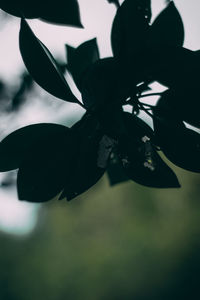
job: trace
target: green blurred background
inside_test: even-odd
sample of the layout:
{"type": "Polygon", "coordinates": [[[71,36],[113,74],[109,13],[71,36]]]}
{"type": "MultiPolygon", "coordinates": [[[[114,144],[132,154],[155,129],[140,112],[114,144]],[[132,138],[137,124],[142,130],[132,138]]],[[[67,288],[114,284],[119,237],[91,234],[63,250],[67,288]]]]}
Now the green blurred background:
{"type": "Polygon", "coordinates": [[[79,300],[83,299],[92,300],[103,300],[134,299],[138,300],[161,299],[199,299],[200,269],[200,207],[199,194],[200,188],[198,175],[174,168],[182,184],[182,189],[157,190],[143,187],[132,182],[123,183],[115,187],[109,187],[108,180],[106,176],[93,188],[71,202],[59,201],[54,200],[43,205],[40,210],[38,224],[31,234],[19,237],[0,233],[0,300],[33,300],[37,299],[58,300],[79,300]]]}

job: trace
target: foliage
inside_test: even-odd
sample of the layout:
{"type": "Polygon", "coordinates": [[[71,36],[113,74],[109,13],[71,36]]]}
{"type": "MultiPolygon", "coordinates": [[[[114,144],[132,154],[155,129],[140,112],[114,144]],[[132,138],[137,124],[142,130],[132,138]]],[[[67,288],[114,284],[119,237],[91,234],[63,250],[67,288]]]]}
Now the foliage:
{"type": "Polygon", "coordinates": [[[36,18],[58,24],[82,27],[77,0],[59,1],[54,5],[50,2],[47,7],[40,1],[35,1],[29,6],[26,1],[19,0],[14,3],[10,0],[2,2],[0,7],[8,13],[21,18],[19,41],[21,54],[28,71],[35,81],[46,91],[60,99],[80,105],[86,110],[84,117],[70,128],[54,124],[35,124],[20,129],[7,136],[0,144],[0,172],[19,168],[17,182],[19,199],[34,202],[43,202],[49,200],[59,194],[59,199],[66,198],[70,200],[84,192],[96,183],[107,169],[111,185],[130,179],[147,187],[170,188],[181,187],[175,174],[159,155],[159,151],[163,152],[168,159],[178,166],[187,170],[200,173],[200,134],[187,127],[185,122],[200,129],[198,90],[199,51],[192,51],[183,47],[184,37],[184,29],[181,16],[172,0],[151,24],[151,0],[125,0],[120,7],[119,1],[107,1],[116,5],[117,10],[113,23],[111,34],[113,57],[100,58],[96,39],[86,41],[76,49],[66,44],[67,56],[66,70],[70,72],[82,96],[82,102],[75,97],[68,84],[59,65],[46,47],[35,35],[28,24],[25,18],[36,18]],[[162,93],[149,93],[150,85],[154,80],[164,84],[168,89],[162,93]],[[143,98],[157,94],[160,98],[155,106],[143,102],[143,98]],[[140,117],[139,112],[143,112],[153,119],[153,129],[140,117]],[[128,113],[123,110],[126,105],[132,106],[132,113],[128,113]]]}
{"type": "Polygon", "coordinates": [[[95,187],[79,197],[79,201],[70,201],[67,206],[63,201],[50,201],[41,206],[37,226],[31,234],[21,237],[0,233],[1,254],[0,259],[0,299],[11,300],[33,300],[37,299],[60,300],[68,299],[73,300],[100,300],[104,299],[109,300],[184,300],[200,298],[199,284],[200,272],[200,226],[199,213],[200,207],[199,196],[200,188],[198,174],[188,172],[175,167],[177,173],[185,184],[181,189],[170,189],[164,190],[147,188],[130,181],[120,185],[110,188],[105,175],[95,187]]]}

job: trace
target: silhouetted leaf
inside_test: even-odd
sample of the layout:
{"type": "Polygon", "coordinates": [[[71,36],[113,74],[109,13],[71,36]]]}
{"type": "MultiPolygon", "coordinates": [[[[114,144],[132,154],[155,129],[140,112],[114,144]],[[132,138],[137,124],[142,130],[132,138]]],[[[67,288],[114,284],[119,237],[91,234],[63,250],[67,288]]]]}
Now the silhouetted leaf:
{"type": "Polygon", "coordinates": [[[129,94],[128,88],[123,81],[123,75],[120,66],[115,58],[111,57],[109,57],[102,59],[98,60],[88,68],[84,75],[81,88],[82,98],[84,103],[87,108],[94,110],[104,109],[105,106],[117,103],[120,103],[127,98],[128,92],[129,94]]]}
{"type": "MultiPolygon", "coordinates": [[[[152,149],[150,158],[147,159],[144,154],[142,157],[141,153],[135,153],[131,156],[126,156],[122,157],[123,165],[126,173],[128,177],[137,183],[148,187],[159,188],[176,188],[180,187],[180,185],[175,174],[164,162],[156,152],[156,151],[152,149]]],[[[149,153],[149,148],[148,151],[149,153]]]]}
{"type": "Polygon", "coordinates": [[[112,29],[111,36],[111,40],[114,56],[119,56],[126,60],[127,56],[136,62],[138,58],[140,49],[143,45],[149,26],[148,24],[150,20],[151,16],[151,9],[149,0],[142,1],[138,0],[132,1],[134,0],[125,0],[118,10],[114,19],[112,29]]]}
{"type": "Polygon", "coordinates": [[[150,126],[140,118],[134,115],[127,112],[124,112],[123,114],[124,122],[127,134],[132,136],[133,139],[134,134],[135,130],[137,132],[136,137],[137,140],[137,134],[141,135],[142,136],[146,135],[150,138],[152,138],[154,137],[154,133],[150,126]]]}
{"type": "Polygon", "coordinates": [[[19,129],[15,131],[10,134],[0,142],[0,171],[2,172],[11,170],[19,168],[25,157],[28,156],[30,152],[34,152],[36,148],[40,149],[40,145],[44,139],[49,139],[49,142],[53,144],[55,137],[63,139],[63,136],[67,135],[69,129],[64,126],[55,124],[45,123],[40,123],[38,124],[30,125],[19,129]]]}
{"type": "Polygon", "coordinates": [[[181,88],[186,85],[192,85],[192,82],[197,81],[196,75],[198,74],[197,71],[199,69],[199,65],[200,60],[196,52],[185,48],[180,47],[166,46],[160,45],[157,47],[150,47],[146,49],[143,53],[144,57],[144,62],[143,66],[140,70],[140,72],[144,72],[142,75],[157,81],[169,87],[177,88],[181,88]]]}
{"type": "Polygon", "coordinates": [[[129,179],[125,173],[124,169],[118,156],[115,152],[112,152],[111,155],[108,165],[107,169],[107,173],[110,185],[113,186],[113,185],[121,183],[126,181],[129,180],[129,179]]]}
{"type": "Polygon", "coordinates": [[[42,43],[39,39],[36,38],[36,37],[27,23],[24,19],[22,19],[20,33],[19,37],[20,49],[22,57],[27,68],[29,72],[35,81],[43,88],[48,92],[57,97],[70,102],[78,103],[78,101],[72,93],[66,81],[55,60],[51,54],[48,50],[42,43]]]}
{"type": "Polygon", "coordinates": [[[43,1],[38,0],[40,4],[39,7],[40,11],[39,12],[39,17],[43,20],[48,22],[53,23],[64,25],[69,25],[77,27],[83,28],[80,18],[79,6],[77,0],[59,0],[55,2],[51,1],[47,3],[43,1]]]}
{"type": "Polygon", "coordinates": [[[77,0],[59,0],[55,2],[51,1],[47,2],[38,0],[31,1],[21,0],[1,0],[0,8],[8,13],[21,18],[40,18],[45,21],[58,24],[65,25],[69,25],[77,27],[83,27],[80,20],[79,6],[77,0]]]}
{"type": "Polygon", "coordinates": [[[70,181],[66,181],[65,188],[63,192],[60,197],[60,199],[66,197],[68,201],[69,201],[76,197],[87,190],[97,182],[103,175],[105,171],[106,166],[102,167],[98,167],[98,160],[100,143],[102,139],[103,135],[102,131],[100,130],[98,121],[92,116],[86,114],[73,128],[73,129],[79,137],[79,145],[77,149],[78,151],[74,160],[74,166],[72,175],[70,181]]]}
{"type": "Polygon", "coordinates": [[[126,133],[126,128],[124,124],[123,115],[123,111],[122,106],[117,103],[112,104],[114,105],[106,105],[101,109],[97,112],[97,117],[104,133],[110,137],[116,140],[122,135],[126,133]]]}
{"type": "Polygon", "coordinates": [[[67,55],[67,63],[68,61],[67,67],[70,72],[71,73],[76,84],[80,91],[81,89],[81,82],[85,72],[90,65],[99,59],[99,52],[96,39],[95,37],[94,39],[86,41],[76,48],[74,48],[68,45],[66,45],[67,55]]]}
{"type": "Polygon", "coordinates": [[[174,89],[167,90],[167,91],[163,93],[161,98],[157,104],[158,109],[159,108],[163,108],[164,110],[168,109],[168,117],[170,118],[176,114],[176,118],[187,122],[192,125],[200,128],[200,114],[199,116],[200,107],[199,94],[198,87],[194,85],[193,89],[186,86],[181,87],[183,88],[178,90],[174,89]]]}
{"type": "Polygon", "coordinates": [[[148,125],[146,124],[142,125],[143,121],[141,120],[137,122],[139,118],[127,114],[125,118],[128,130],[127,135],[122,138],[119,142],[119,150],[120,156],[125,172],[129,178],[138,183],[150,187],[164,188],[175,187],[180,187],[179,183],[176,176],[172,170],[167,166],[157,153],[151,141],[151,137],[153,133],[151,135],[151,127],[147,131],[148,125]]]}
{"type": "Polygon", "coordinates": [[[39,15],[39,13],[37,9],[36,8],[36,1],[17,0],[1,0],[0,7],[2,9],[6,12],[10,14],[22,18],[20,17],[33,18],[37,18],[39,15]]]}
{"type": "MultiPolygon", "coordinates": [[[[155,125],[157,120],[161,122],[161,125],[163,121],[165,124],[165,119],[168,119],[169,121],[169,126],[171,126],[171,130],[175,125],[175,127],[179,126],[178,127],[184,128],[185,126],[183,122],[179,118],[177,114],[177,111],[173,109],[173,108],[168,100],[170,96],[171,90],[165,90],[161,95],[161,96],[157,102],[155,107],[153,109],[153,113],[156,118],[154,119],[153,117],[154,124],[154,128],[155,130],[155,125]]],[[[157,130],[157,125],[156,128],[157,130]]]]}
{"type": "Polygon", "coordinates": [[[151,17],[151,1],[149,0],[139,1],[141,0],[125,0],[117,11],[116,15],[114,19],[111,34],[111,43],[114,57],[118,58],[123,76],[123,80],[126,84],[128,86],[134,87],[134,85],[144,80],[140,75],[140,69],[144,59],[141,53],[145,45],[146,39],[147,34],[149,29],[149,24],[151,17]]]}
{"type": "Polygon", "coordinates": [[[77,149],[77,141],[75,133],[66,128],[65,132],[55,135],[55,131],[53,137],[45,136],[38,146],[39,147],[34,147],[26,157],[20,165],[17,178],[17,182],[18,196],[20,200],[26,200],[32,202],[42,202],[50,200],[63,190],[65,182],[70,180],[75,160],[77,149]]]}
{"type": "Polygon", "coordinates": [[[171,1],[168,5],[159,15],[155,20],[150,28],[148,35],[148,44],[153,46],[162,44],[165,45],[182,46],[184,41],[184,28],[182,20],[180,15],[173,1],[171,1]]]}
{"type": "Polygon", "coordinates": [[[192,130],[185,127],[184,124],[175,120],[171,120],[168,118],[159,117],[157,113],[158,118],[154,118],[154,123],[156,139],[158,141],[162,151],[168,159],[178,166],[184,169],[195,172],[200,172],[200,135],[192,130]]]}

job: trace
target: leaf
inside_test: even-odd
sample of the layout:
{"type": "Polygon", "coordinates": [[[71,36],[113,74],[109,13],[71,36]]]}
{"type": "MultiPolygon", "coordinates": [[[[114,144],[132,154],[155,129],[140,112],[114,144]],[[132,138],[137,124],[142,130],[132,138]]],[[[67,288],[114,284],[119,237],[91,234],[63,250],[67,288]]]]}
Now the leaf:
{"type": "Polygon", "coordinates": [[[150,28],[148,35],[148,45],[165,45],[182,46],[184,41],[184,28],[182,20],[180,15],[173,1],[171,1],[168,5],[158,16],[155,20],[150,28]]]}
{"type": "Polygon", "coordinates": [[[80,20],[79,6],[77,0],[59,0],[56,2],[50,1],[47,3],[44,1],[36,0],[32,1],[18,0],[12,1],[14,0],[2,0],[0,6],[1,9],[12,15],[22,18],[40,18],[45,21],[58,24],[64,25],[68,25],[82,28],[83,27],[80,20]]]}
{"type": "Polygon", "coordinates": [[[0,7],[1,9],[10,14],[17,17],[21,17],[20,18],[24,16],[26,18],[36,18],[40,15],[38,15],[38,11],[36,11],[35,0],[34,2],[23,0],[14,0],[16,1],[10,0],[1,0],[0,7]]]}
{"type": "Polygon", "coordinates": [[[103,109],[98,111],[97,114],[98,119],[101,127],[104,133],[108,136],[116,140],[122,135],[125,134],[126,130],[126,128],[124,124],[123,114],[123,110],[121,106],[118,104],[117,106],[117,103],[115,103],[111,106],[105,105],[103,109]]]}
{"type": "Polygon", "coordinates": [[[60,0],[56,2],[51,1],[47,3],[38,0],[39,4],[39,13],[40,11],[39,17],[43,20],[52,23],[63,25],[69,25],[81,28],[83,28],[80,18],[79,6],[77,0],[60,0]]]}
{"type": "Polygon", "coordinates": [[[35,81],[43,88],[48,92],[56,97],[66,101],[77,103],[79,102],[72,93],[66,81],[55,60],[51,54],[48,50],[42,43],[34,34],[26,21],[23,18],[21,21],[21,27],[19,37],[19,41],[21,54],[24,62],[29,72],[35,81]]]}
{"type": "Polygon", "coordinates": [[[134,0],[125,0],[118,10],[114,19],[112,29],[111,36],[111,40],[112,48],[114,56],[123,58],[124,60],[132,58],[133,62],[137,62],[138,57],[140,49],[144,43],[145,37],[149,27],[149,23],[151,16],[151,9],[149,0],[142,1],[138,0],[132,1],[134,0]]]}
{"type": "Polygon", "coordinates": [[[123,114],[124,122],[127,134],[132,136],[133,138],[134,136],[134,132],[137,131],[137,132],[141,137],[145,135],[146,135],[150,138],[152,138],[154,137],[154,133],[150,126],[140,118],[134,115],[127,112],[124,112],[123,114]]]}
{"type": "Polygon", "coordinates": [[[141,119],[139,124],[139,122],[135,121],[139,118],[135,117],[131,118],[129,114],[125,115],[128,130],[127,135],[122,138],[119,142],[119,148],[120,158],[124,168],[124,170],[128,177],[137,183],[150,187],[162,188],[175,187],[180,187],[179,183],[174,173],[164,162],[157,153],[151,141],[151,128],[147,132],[148,125],[141,126],[143,121],[141,119]]]}
{"type": "Polygon", "coordinates": [[[188,87],[183,86],[182,89],[175,90],[171,89],[163,93],[161,98],[157,104],[157,107],[160,108],[166,109],[167,107],[169,117],[176,115],[176,118],[180,120],[185,121],[190,124],[199,128],[200,128],[200,120],[199,111],[200,109],[199,94],[197,86],[194,85],[193,89],[188,89],[188,87]]]}
{"type": "Polygon", "coordinates": [[[183,122],[175,120],[169,119],[169,117],[164,117],[159,115],[158,110],[155,115],[154,122],[155,133],[156,139],[163,152],[168,159],[176,165],[184,169],[195,172],[200,172],[200,134],[190,129],[186,128],[183,122]]]}
{"type": "Polygon", "coordinates": [[[141,76],[141,67],[146,56],[142,54],[145,46],[146,41],[146,37],[149,29],[149,24],[151,17],[151,1],[149,0],[139,1],[141,0],[125,0],[117,11],[116,15],[113,22],[111,34],[111,44],[113,52],[114,57],[118,59],[123,77],[124,85],[131,87],[144,80],[141,76]]]}
{"type": "MultiPolygon", "coordinates": [[[[168,127],[171,127],[171,130],[173,130],[173,127],[177,127],[184,128],[185,126],[181,119],[179,117],[176,110],[173,108],[170,97],[171,93],[171,90],[165,90],[161,95],[161,96],[157,102],[155,107],[153,109],[153,113],[155,117],[154,119],[153,117],[154,125],[154,129],[156,128],[157,130],[157,126],[155,127],[156,123],[157,125],[157,119],[161,124],[164,123],[167,118],[169,122],[168,127]]],[[[163,124],[164,126],[168,124],[163,124]]]]}
{"type": "Polygon", "coordinates": [[[192,82],[197,81],[196,77],[199,64],[200,61],[198,57],[195,52],[185,48],[179,47],[160,45],[156,47],[151,47],[147,48],[144,57],[143,65],[139,72],[143,73],[143,77],[145,76],[155,81],[158,81],[166,86],[171,87],[181,88],[186,85],[192,85],[192,82]]]}
{"type": "Polygon", "coordinates": [[[111,57],[109,57],[102,59],[98,60],[89,67],[85,73],[83,78],[81,90],[82,96],[83,101],[86,107],[92,110],[97,111],[101,109],[104,110],[105,106],[115,105],[115,103],[120,103],[127,98],[129,92],[128,88],[122,79],[123,75],[121,71],[120,66],[115,58],[111,57]]]}
{"type": "Polygon", "coordinates": [[[65,182],[70,180],[74,165],[77,148],[77,139],[73,132],[69,130],[61,135],[54,136],[53,139],[49,139],[49,137],[45,137],[35,149],[29,153],[23,161],[18,171],[17,182],[18,196],[20,200],[26,200],[30,202],[42,202],[50,200],[63,190],[65,182]]]}
{"type": "Polygon", "coordinates": [[[99,167],[98,164],[98,159],[99,145],[102,138],[103,134],[99,128],[99,124],[97,120],[92,116],[86,114],[73,128],[73,129],[79,137],[79,141],[78,152],[75,158],[75,164],[73,169],[73,173],[70,181],[66,181],[65,187],[63,192],[60,197],[60,199],[66,197],[68,201],[69,201],[81,194],[87,190],[97,182],[103,175],[105,171],[105,168],[99,167]]]}
{"type": "Polygon", "coordinates": [[[185,129],[182,133],[181,131],[177,137],[176,143],[177,147],[173,147],[176,145],[173,145],[172,149],[168,150],[169,149],[164,149],[163,151],[167,158],[173,162],[173,163],[182,168],[193,172],[197,172],[200,173],[200,134],[190,129],[186,128],[185,129]]]}
{"type": "Polygon", "coordinates": [[[40,124],[35,124],[24,127],[19,129],[15,131],[10,134],[0,142],[0,172],[3,172],[13,170],[19,168],[26,156],[29,156],[29,152],[34,152],[36,148],[40,149],[40,147],[43,143],[44,139],[48,139],[48,143],[54,143],[55,138],[63,138],[63,136],[67,135],[69,130],[67,127],[60,125],[48,123],[38,123],[40,124]]]}
{"type": "Polygon", "coordinates": [[[159,188],[176,188],[180,187],[180,185],[175,174],[164,162],[156,152],[156,151],[152,149],[150,158],[147,159],[144,155],[143,158],[140,153],[134,153],[134,156],[126,156],[122,157],[123,166],[126,173],[128,177],[137,183],[148,187],[159,188]]]}
{"type": "Polygon", "coordinates": [[[71,73],[76,84],[80,91],[81,89],[81,82],[85,72],[90,65],[95,62],[99,59],[99,52],[96,38],[94,38],[83,43],[79,46],[76,48],[74,48],[68,45],[66,45],[67,55],[67,63],[68,61],[67,67],[70,72],[71,73]]]}
{"type": "Polygon", "coordinates": [[[129,180],[129,179],[125,173],[122,165],[117,154],[114,152],[112,152],[111,155],[107,169],[107,173],[110,185],[112,186],[129,180]]]}

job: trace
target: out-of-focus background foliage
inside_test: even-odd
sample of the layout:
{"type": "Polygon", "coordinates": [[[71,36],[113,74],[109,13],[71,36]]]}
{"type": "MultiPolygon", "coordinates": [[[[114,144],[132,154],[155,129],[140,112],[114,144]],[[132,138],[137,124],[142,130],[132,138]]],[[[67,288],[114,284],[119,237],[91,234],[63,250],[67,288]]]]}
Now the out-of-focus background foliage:
{"type": "MultiPolygon", "coordinates": [[[[150,189],[131,182],[123,183],[114,187],[110,187],[106,175],[91,189],[71,202],[59,201],[54,200],[43,205],[34,206],[32,213],[36,211],[38,215],[36,225],[33,230],[26,234],[16,235],[15,230],[7,234],[2,228],[0,232],[0,300],[7,300],[69,300],[165,300],[200,299],[200,196],[200,180],[199,175],[176,168],[170,164],[177,174],[181,184],[182,189],[150,189]]],[[[55,99],[50,98],[35,86],[34,94],[30,95],[27,101],[31,101],[32,114],[29,112],[28,105],[23,104],[23,110],[8,111],[1,114],[0,130],[2,135],[21,126],[19,120],[23,119],[24,123],[47,121],[69,124],[76,120],[72,107],[60,102],[54,104],[55,99]],[[42,100],[48,102],[44,114],[39,117],[37,113],[40,106],[37,102],[42,100]],[[13,124],[14,116],[18,116],[13,124]],[[57,114],[51,114],[56,110],[57,114]]],[[[199,6],[196,0],[184,3],[178,0],[174,2],[179,6],[184,16],[186,28],[186,46],[192,45],[191,48],[200,47],[200,39],[196,40],[197,34],[190,25],[194,14],[199,6]]],[[[2,189],[7,189],[10,196],[14,193],[10,191],[15,174],[1,180],[2,189]]],[[[11,82],[6,99],[13,99],[12,94],[19,82],[11,82]]],[[[16,205],[13,201],[9,207],[8,216],[12,216],[16,205]]],[[[0,202],[9,201],[8,196],[0,192],[0,202]]],[[[24,216],[19,214],[16,225],[20,224],[24,216]]],[[[0,224],[4,214],[0,213],[0,224]]],[[[107,9],[111,9],[112,5],[107,5],[107,9]]],[[[114,14],[114,8],[109,13],[114,14]]],[[[8,22],[5,16],[4,22],[8,22]]],[[[93,38],[92,34],[87,38],[93,38]]],[[[80,111],[75,112],[80,115],[80,111]]]]}
{"type": "Polygon", "coordinates": [[[0,299],[18,300],[33,300],[37,299],[60,300],[68,299],[73,300],[103,300],[134,299],[138,300],[171,299],[199,299],[200,267],[200,224],[199,177],[176,169],[183,185],[181,190],[156,190],[142,187],[131,182],[110,188],[106,176],[92,189],[72,202],[54,201],[45,204],[40,210],[38,223],[34,231],[30,234],[21,238],[0,233],[0,299]]]}

